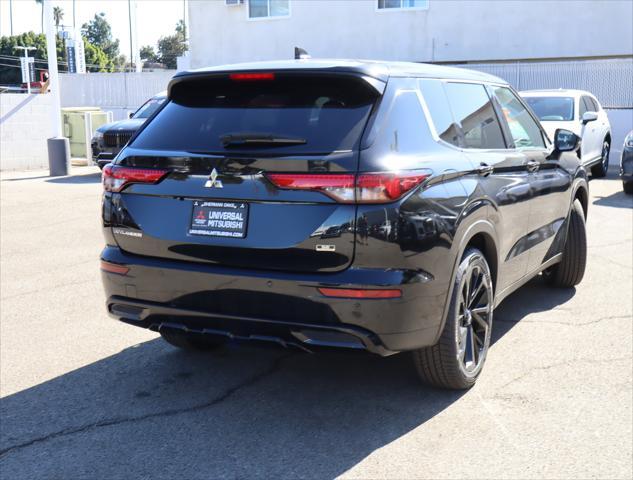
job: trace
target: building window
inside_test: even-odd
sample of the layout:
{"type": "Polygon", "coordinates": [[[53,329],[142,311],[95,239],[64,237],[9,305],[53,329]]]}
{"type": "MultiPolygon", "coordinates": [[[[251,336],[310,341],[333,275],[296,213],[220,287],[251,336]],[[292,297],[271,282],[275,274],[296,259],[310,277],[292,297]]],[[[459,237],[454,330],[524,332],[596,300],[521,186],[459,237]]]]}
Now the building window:
{"type": "Polygon", "coordinates": [[[429,0],[377,0],[377,6],[378,10],[399,9],[427,9],[429,5],[429,0]]]}
{"type": "Polygon", "coordinates": [[[275,17],[285,17],[289,16],[290,12],[289,0],[249,0],[248,11],[250,19],[255,19],[275,17]]]}

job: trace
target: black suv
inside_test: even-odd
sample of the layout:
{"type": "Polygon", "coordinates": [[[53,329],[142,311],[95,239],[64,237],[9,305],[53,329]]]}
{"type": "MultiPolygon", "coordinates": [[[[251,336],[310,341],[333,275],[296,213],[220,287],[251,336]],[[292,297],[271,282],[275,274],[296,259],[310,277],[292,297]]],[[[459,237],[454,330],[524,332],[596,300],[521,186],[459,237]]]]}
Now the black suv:
{"type": "Polygon", "coordinates": [[[132,114],[130,115],[129,119],[121,120],[103,125],[96,130],[94,135],[91,140],[91,145],[93,160],[101,169],[108,163],[112,161],[123,147],[124,147],[134,134],[145,122],[162,104],[166,99],[166,93],[161,93],[148,100],[132,114]]]}
{"type": "Polygon", "coordinates": [[[490,343],[494,308],[509,294],[541,272],[555,286],[570,287],[582,281],[586,258],[585,220],[588,195],[587,175],[575,152],[580,140],[571,131],[559,130],[552,146],[537,119],[505,81],[482,73],[423,64],[302,60],[246,64],[180,73],[170,82],[167,101],[141,128],[114,162],[104,168],[103,228],[107,245],[100,258],[109,314],[122,321],[159,332],[167,342],[183,348],[207,349],[229,341],[263,341],[310,351],[323,347],[364,350],[383,356],[410,350],[422,380],[444,388],[472,387],[483,366],[490,343]]]}

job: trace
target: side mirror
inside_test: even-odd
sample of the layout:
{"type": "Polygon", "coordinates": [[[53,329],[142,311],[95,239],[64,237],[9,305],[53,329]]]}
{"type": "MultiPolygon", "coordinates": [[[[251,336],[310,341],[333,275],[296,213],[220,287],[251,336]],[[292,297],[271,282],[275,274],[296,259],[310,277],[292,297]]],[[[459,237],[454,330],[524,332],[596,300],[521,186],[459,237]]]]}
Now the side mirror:
{"type": "Polygon", "coordinates": [[[577,150],[580,145],[581,138],[572,132],[568,130],[562,129],[556,129],[554,137],[554,146],[556,151],[561,152],[568,152],[577,150]]]}
{"type": "Polygon", "coordinates": [[[131,119],[133,117],[134,113],[135,112],[130,111],[128,114],[128,118],[131,119]]]}
{"type": "Polygon", "coordinates": [[[588,111],[583,114],[582,119],[582,124],[586,124],[592,121],[596,121],[598,118],[598,112],[588,111]]]}

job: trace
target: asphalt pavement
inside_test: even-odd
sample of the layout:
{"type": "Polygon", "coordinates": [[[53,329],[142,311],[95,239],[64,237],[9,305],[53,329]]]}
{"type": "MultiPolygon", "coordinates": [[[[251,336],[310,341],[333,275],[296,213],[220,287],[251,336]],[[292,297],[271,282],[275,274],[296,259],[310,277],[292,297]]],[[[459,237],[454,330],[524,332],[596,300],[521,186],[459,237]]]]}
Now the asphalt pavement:
{"type": "Polygon", "coordinates": [[[470,392],[439,391],[419,385],[408,356],[378,357],[337,353],[313,355],[284,350],[234,347],[210,354],[183,353],[163,342],[156,334],[116,322],[106,316],[97,259],[103,243],[100,230],[100,183],[96,168],[76,168],[77,176],[51,179],[43,172],[3,174],[0,183],[0,476],[4,479],[71,478],[109,479],[150,478],[361,478],[632,478],[633,198],[625,196],[615,175],[603,180],[592,180],[588,227],[589,251],[585,279],[576,289],[554,290],[537,278],[507,299],[495,313],[493,342],[483,376],[470,392]]]}

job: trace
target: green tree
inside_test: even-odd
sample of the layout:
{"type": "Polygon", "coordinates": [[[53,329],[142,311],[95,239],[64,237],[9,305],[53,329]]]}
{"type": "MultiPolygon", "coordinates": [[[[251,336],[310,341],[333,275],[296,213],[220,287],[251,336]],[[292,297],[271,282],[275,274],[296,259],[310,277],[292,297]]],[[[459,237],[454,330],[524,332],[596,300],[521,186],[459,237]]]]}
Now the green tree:
{"type": "Polygon", "coordinates": [[[158,55],[161,63],[162,63],[168,68],[173,69],[177,68],[177,57],[182,56],[188,49],[186,42],[186,27],[183,21],[181,19],[176,26],[176,33],[173,35],[162,37],[158,40],[158,55]]]}
{"type": "MultiPolygon", "coordinates": [[[[35,47],[36,49],[29,52],[29,56],[35,57],[36,76],[36,80],[40,80],[38,72],[43,69],[47,69],[47,50],[46,36],[43,34],[36,34],[33,32],[27,32],[19,35],[0,37],[0,55],[7,57],[15,57],[12,59],[7,59],[2,61],[4,65],[0,66],[0,84],[21,84],[21,73],[19,56],[23,55],[21,51],[15,49],[18,46],[26,46],[35,47]]],[[[58,64],[63,58],[63,41],[57,37],[56,41],[58,65],[59,71],[67,71],[67,66],[58,64]]]]}
{"type": "Polygon", "coordinates": [[[59,27],[62,21],[64,16],[63,9],[60,7],[55,6],[53,10],[53,14],[56,28],[57,31],[59,31],[59,27]]]}
{"type": "Polygon", "coordinates": [[[105,72],[112,71],[116,68],[111,59],[109,59],[105,52],[100,48],[91,44],[88,40],[84,38],[84,44],[85,58],[87,66],[87,70],[91,72],[105,72]]]}
{"type": "Polygon", "coordinates": [[[148,45],[141,47],[140,52],[140,59],[150,63],[158,62],[159,60],[157,55],[153,47],[148,45]]]}
{"type": "MultiPolygon", "coordinates": [[[[6,36],[0,37],[0,54],[5,58],[1,63],[7,65],[0,65],[0,84],[21,84],[21,73],[19,56],[23,55],[21,51],[15,50],[15,46],[33,46],[37,49],[28,53],[35,58],[36,72],[47,69],[47,44],[45,35],[28,32],[14,36],[6,36]],[[6,57],[13,57],[12,60],[6,57]]],[[[85,37],[84,44],[87,70],[94,72],[103,72],[116,70],[116,66],[101,48],[91,44],[85,37]]],[[[67,64],[63,61],[64,55],[64,41],[57,36],[56,41],[58,68],[61,73],[68,71],[67,64]]],[[[36,79],[40,79],[38,73],[36,79]]]]}
{"type": "Polygon", "coordinates": [[[95,14],[93,19],[81,26],[85,33],[85,37],[90,44],[103,50],[113,65],[113,69],[122,65],[125,63],[125,57],[119,54],[119,39],[113,39],[111,27],[105,17],[105,13],[95,14]]]}

